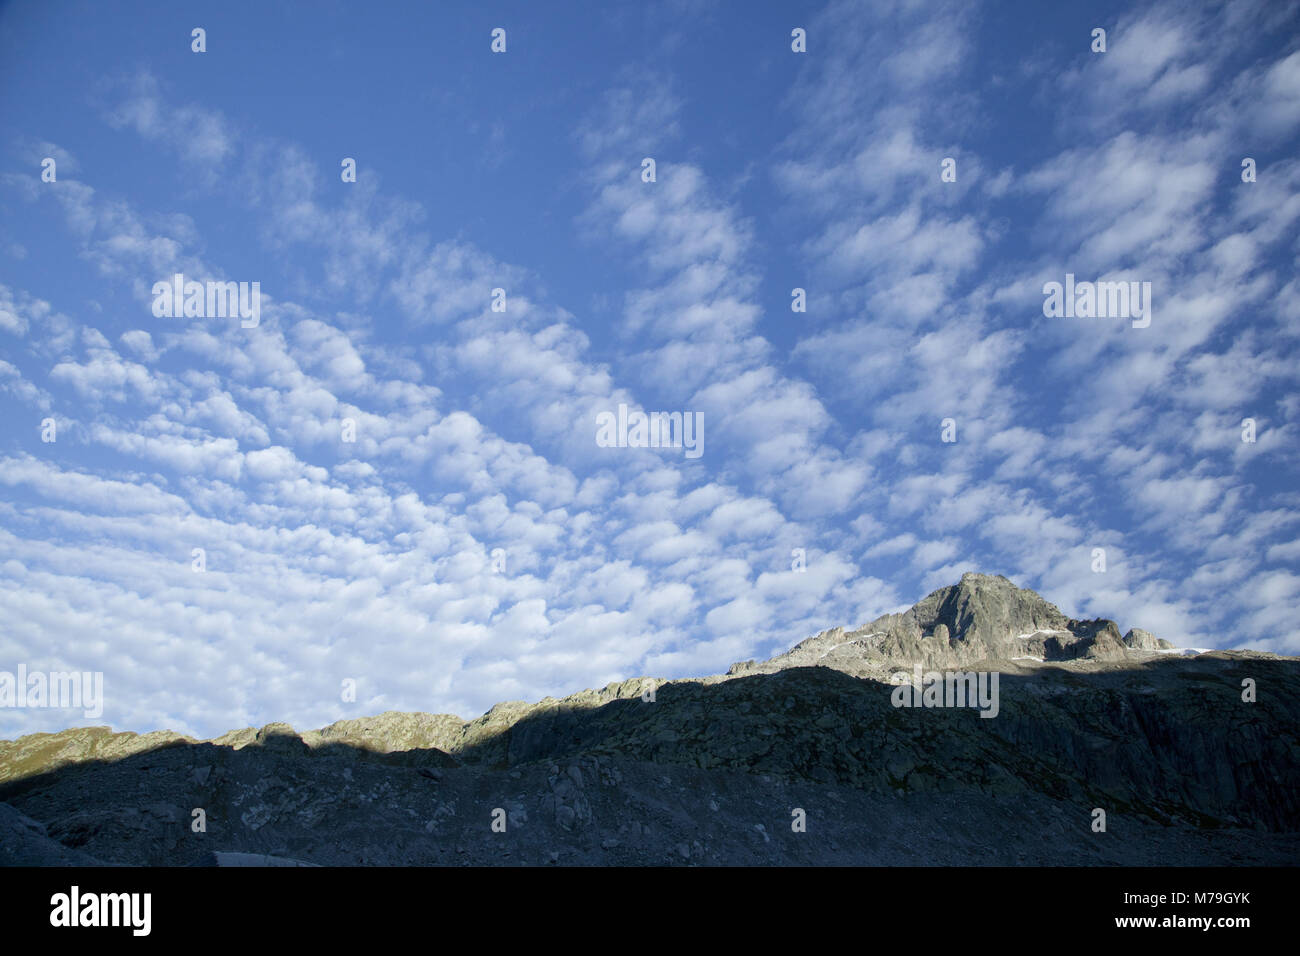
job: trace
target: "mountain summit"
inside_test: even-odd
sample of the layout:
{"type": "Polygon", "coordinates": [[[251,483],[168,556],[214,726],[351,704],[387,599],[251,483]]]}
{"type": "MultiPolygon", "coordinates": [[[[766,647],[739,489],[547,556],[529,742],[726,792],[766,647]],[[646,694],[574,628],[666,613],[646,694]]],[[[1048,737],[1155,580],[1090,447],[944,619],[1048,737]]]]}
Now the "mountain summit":
{"type": "Polygon", "coordinates": [[[883,616],[851,632],[841,628],[830,629],[765,662],[745,661],[732,666],[728,675],[771,673],[790,667],[820,665],[863,677],[881,677],[887,672],[919,665],[928,668],[961,667],[979,662],[1012,661],[1060,662],[1073,660],[1122,661],[1160,651],[1176,651],[1174,645],[1136,627],[1122,636],[1114,620],[1072,620],[1032,590],[1020,588],[1004,576],[968,572],[954,585],[936,590],[905,612],[883,616]]]}

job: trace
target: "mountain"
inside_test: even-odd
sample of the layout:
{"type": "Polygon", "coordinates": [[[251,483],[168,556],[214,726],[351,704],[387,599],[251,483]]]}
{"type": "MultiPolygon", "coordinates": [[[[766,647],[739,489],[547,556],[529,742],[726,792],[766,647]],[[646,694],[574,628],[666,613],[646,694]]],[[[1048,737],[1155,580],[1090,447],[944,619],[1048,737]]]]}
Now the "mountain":
{"type": "Polygon", "coordinates": [[[392,712],[300,733],[284,723],[240,730],[203,742],[167,732],[138,735],[88,727],[0,743],[0,862],[83,860],[154,865],[706,863],[711,864],[1143,864],[1296,863],[1300,853],[1300,660],[1245,650],[1186,655],[1140,628],[1124,633],[1110,620],[1079,621],[1001,576],[968,574],[909,608],[853,630],[830,629],[767,661],[735,663],[726,674],[690,680],[633,679],[558,700],[501,703],[471,722],[449,715],[392,712]],[[193,832],[196,809],[203,812],[207,832],[193,832]]]}
{"type": "Polygon", "coordinates": [[[1043,661],[1125,661],[1138,652],[1176,649],[1173,645],[1137,628],[1122,636],[1115,622],[1108,620],[1082,621],[1071,619],[1031,590],[1019,588],[1003,576],[966,573],[956,586],[938,589],[903,614],[886,615],[850,633],[839,627],[804,641],[790,651],[760,664],[751,661],[733,665],[728,674],[771,673],[790,667],[820,665],[867,678],[920,664],[925,668],[958,668],[986,660],[1012,661],[1033,658],[1043,661]]]}

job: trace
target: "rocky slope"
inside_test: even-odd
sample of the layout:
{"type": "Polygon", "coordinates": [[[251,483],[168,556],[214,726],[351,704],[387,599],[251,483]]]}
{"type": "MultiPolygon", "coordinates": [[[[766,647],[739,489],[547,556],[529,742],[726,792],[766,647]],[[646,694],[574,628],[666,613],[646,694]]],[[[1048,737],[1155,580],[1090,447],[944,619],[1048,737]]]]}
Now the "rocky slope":
{"type": "Polygon", "coordinates": [[[1126,661],[1136,653],[1174,649],[1173,645],[1135,627],[1122,637],[1114,620],[1081,621],[1069,618],[1034,592],[1017,587],[1005,577],[966,573],[957,585],[935,591],[903,614],[887,615],[851,632],[838,627],[804,641],[790,651],[761,664],[751,661],[733,665],[728,674],[770,673],[790,667],[817,664],[861,676],[883,676],[919,663],[927,669],[960,669],[981,661],[1035,659],[1042,661],[1126,661]]]}
{"type": "Polygon", "coordinates": [[[448,715],[386,713],[299,734],[282,723],[199,742],[173,734],[113,734],[106,728],[78,729],[0,743],[0,863],[102,862],[165,865],[476,863],[920,864],[925,863],[1295,863],[1300,857],[1300,660],[1251,652],[1217,652],[1188,657],[1139,628],[1122,634],[1113,621],[1077,621],[1003,577],[969,574],[905,611],[851,631],[829,630],[768,661],[735,664],[727,675],[675,682],[642,677],[559,700],[502,703],[472,722],[448,715]],[[896,674],[913,667],[997,673],[999,706],[993,720],[968,707],[896,707],[896,674]],[[1106,811],[1106,832],[1093,832],[1096,809],[1106,811]],[[207,832],[193,832],[194,810],[206,816],[207,832]],[[1256,701],[1242,700],[1245,680],[1254,681],[1256,701]]]}

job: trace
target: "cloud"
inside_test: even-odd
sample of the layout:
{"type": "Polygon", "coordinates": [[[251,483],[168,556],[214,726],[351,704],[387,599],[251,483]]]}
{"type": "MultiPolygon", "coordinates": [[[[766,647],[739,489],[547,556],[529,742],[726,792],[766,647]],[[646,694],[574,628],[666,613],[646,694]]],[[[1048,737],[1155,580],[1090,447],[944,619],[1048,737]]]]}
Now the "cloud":
{"type": "MultiPolygon", "coordinates": [[[[1190,13],[1167,3],[1119,18],[1104,59],[1050,17],[1030,52],[1004,13],[962,4],[833,2],[809,17],[810,55],[729,61],[761,109],[719,109],[733,94],[699,88],[681,27],[611,77],[589,62],[561,105],[533,90],[497,111],[486,86],[440,124],[407,123],[392,150],[371,150],[358,183],[340,182],[333,136],[380,128],[392,115],[365,76],[355,80],[368,117],[340,99],[321,130],[210,86],[201,103],[145,73],[109,84],[96,111],[59,99],[80,130],[57,189],[41,189],[30,165],[2,176],[6,243],[32,249],[34,268],[0,287],[0,404],[16,425],[0,452],[0,605],[10,657],[106,671],[114,727],[212,733],[281,718],[309,727],[378,707],[475,713],[504,697],[539,698],[638,674],[695,675],[779,650],[827,626],[864,623],[971,569],[1002,571],[1077,614],[1104,614],[1179,641],[1297,647],[1279,611],[1295,594],[1298,297],[1292,270],[1299,219],[1294,51],[1278,41],[1288,20],[1268,5],[1190,13]],[[1065,274],[1151,280],[1156,303],[1151,327],[1044,317],[1041,284],[1065,274]],[[173,273],[261,281],[262,323],[152,318],[150,286],[173,273]],[[703,413],[706,452],[696,461],[666,449],[597,448],[594,416],[618,407],[703,413]],[[516,147],[483,161],[475,146],[503,137],[516,147]],[[957,158],[958,182],[940,180],[940,159],[957,158]],[[58,442],[40,442],[38,422],[57,420],[58,442]],[[357,679],[361,700],[343,705],[342,680],[357,679]],[[1258,160],[1257,182],[1240,180],[1242,156],[1258,160]],[[807,290],[808,312],[790,311],[792,287],[807,290]],[[1240,440],[1244,417],[1258,422],[1256,442],[1240,440]],[[656,182],[641,181],[644,157],[656,159],[656,182]],[[1093,571],[1093,548],[1105,548],[1108,570],[1093,571]]],[[[24,713],[17,731],[61,727],[66,715],[24,713]]]]}

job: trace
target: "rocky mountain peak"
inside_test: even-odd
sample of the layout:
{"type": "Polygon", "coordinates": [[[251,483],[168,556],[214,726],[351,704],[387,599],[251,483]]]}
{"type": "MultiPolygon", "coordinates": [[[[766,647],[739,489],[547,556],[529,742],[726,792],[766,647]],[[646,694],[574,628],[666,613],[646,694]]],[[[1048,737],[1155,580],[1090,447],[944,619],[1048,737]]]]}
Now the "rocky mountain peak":
{"type": "Polygon", "coordinates": [[[1004,576],[967,572],[956,585],[939,589],[917,603],[910,612],[923,633],[932,633],[938,625],[945,625],[952,640],[979,644],[991,651],[995,650],[1004,637],[1065,628],[1068,619],[1060,610],[1033,591],[1020,588],[1004,576]]]}
{"type": "Polygon", "coordinates": [[[862,677],[920,665],[933,668],[958,667],[980,661],[1015,661],[1116,660],[1170,649],[1174,646],[1141,629],[1133,629],[1124,638],[1114,620],[1074,620],[1031,589],[1022,588],[1003,575],[966,572],[956,584],[937,589],[903,613],[885,615],[851,632],[838,627],[806,640],[790,651],[766,661],[734,664],[728,674],[771,672],[797,666],[828,666],[862,677]]]}

